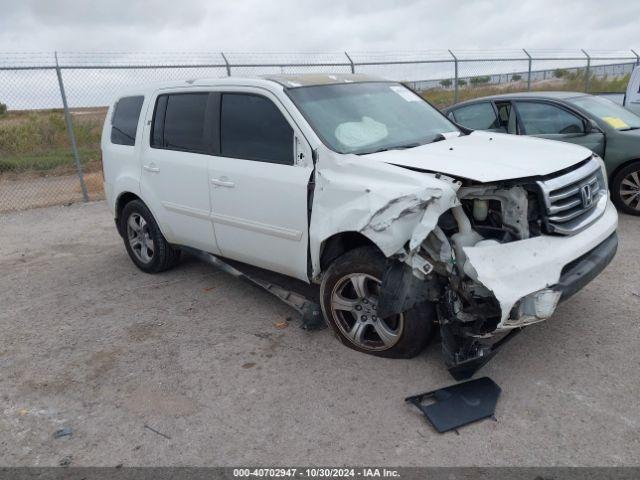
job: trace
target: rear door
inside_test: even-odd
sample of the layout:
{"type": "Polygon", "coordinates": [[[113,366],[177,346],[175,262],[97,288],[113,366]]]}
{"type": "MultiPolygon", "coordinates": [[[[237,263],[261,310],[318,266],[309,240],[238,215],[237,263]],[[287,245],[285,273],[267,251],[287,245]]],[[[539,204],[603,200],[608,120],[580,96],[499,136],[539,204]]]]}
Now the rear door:
{"type": "Polygon", "coordinates": [[[515,102],[518,123],[524,135],[577,144],[588,148],[601,156],[604,155],[605,135],[600,131],[588,129],[588,120],[558,104],[543,101],[519,100],[515,102]]]}
{"type": "Polygon", "coordinates": [[[149,133],[142,152],[141,192],[164,234],[170,242],[193,247],[213,253],[220,253],[215,240],[214,230],[209,217],[210,211],[209,184],[207,171],[209,158],[213,151],[213,136],[216,111],[216,99],[220,96],[203,90],[160,94],[153,105],[153,116],[147,127],[149,133]]]}
{"type": "Polygon", "coordinates": [[[223,256],[302,279],[307,281],[308,223],[307,197],[309,180],[313,169],[310,147],[286,111],[274,95],[261,89],[240,89],[222,92],[220,110],[220,154],[209,158],[209,184],[212,206],[211,214],[219,247],[223,256]]]}

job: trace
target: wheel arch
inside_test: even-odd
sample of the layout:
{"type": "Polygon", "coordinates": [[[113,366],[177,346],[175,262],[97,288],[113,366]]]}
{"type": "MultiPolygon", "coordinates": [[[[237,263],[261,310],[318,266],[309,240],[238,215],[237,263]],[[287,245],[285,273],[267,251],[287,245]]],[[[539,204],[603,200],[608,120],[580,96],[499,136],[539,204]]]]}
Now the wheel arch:
{"type": "Polygon", "coordinates": [[[343,231],[330,236],[321,243],[319,263],[321,272],[324,272],[334,260],[348,251],[364,246],[373,246],[382,253],[382,250],[369,238],[360,232],[354,231],[343,231]]]}
{"type": "Polygon", "coordinates": [[[623,162],[616,166],[612,172],[610,173],[608,177],[609,183],[611,185],[613,181],[616,176],[621,170],[634,163],[640,163],[640,158],[634,158],[623,162]]]}
{"type": "Polygon", "coordinates": [[[139,200],[146,204],[138,195],[132,192],[126,191],[120,193],[116,200],[115,205],[115,220],[117,229],[121,236],[124,236],[124,233],[121,229],[121,224],[120,220],[122,212],[125,206],[129,203],[134,200],[139,200]]]}

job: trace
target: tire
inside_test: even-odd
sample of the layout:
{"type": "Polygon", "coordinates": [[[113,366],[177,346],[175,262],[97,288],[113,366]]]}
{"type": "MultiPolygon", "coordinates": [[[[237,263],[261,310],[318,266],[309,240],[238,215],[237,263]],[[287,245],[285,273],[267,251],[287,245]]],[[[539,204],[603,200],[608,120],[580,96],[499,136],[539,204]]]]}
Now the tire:
{"type": "Polygon", "coordinates": [[[619,211],[636,216],[640,216],[640,160],[633,163],[622,168],[615,176],[610,187],[612,200],[619,211]]]}
{"type": "Polygon", "coordinates": [[[427,344],[434,332],[436,314],[435,305],[427,303],[420,304],[399,315],[384,319],[377,319],[375,313],[377,298],[377,290],[386,267],[386,259],[376,247],[367,246],[352,250],[339,257],[332,263],[323,276],[320,289],[321,305],[325,318],[343,344],[355,350],[377,356],[391,358],[412,358],[419,354],[427,344]]]}
{"type": "Polygon", "coordinates": [[[133,200],[125,205],[120,218],[120,230],[123,234],[123,240],[127,251],[134,264],[141,270],[147,273],[158,273],[172,268],[178,263],[181,252],[169,244],[162,234],[151,212],[141,200],[133,200]]]}

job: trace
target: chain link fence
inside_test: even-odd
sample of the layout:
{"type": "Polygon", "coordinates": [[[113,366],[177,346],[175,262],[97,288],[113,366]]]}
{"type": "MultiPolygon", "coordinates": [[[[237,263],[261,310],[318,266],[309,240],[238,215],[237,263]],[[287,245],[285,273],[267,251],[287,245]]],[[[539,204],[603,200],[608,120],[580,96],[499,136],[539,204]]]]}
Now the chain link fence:
{"type": "Polygon", "coordinates": [[[468,99],[498,93],[532,90],[565,90],[624,93],[633,66],[640,64],[640,55],[633,50],[620,52],[529,50],[496,51],[492,52],[435,50],[418,52],[348,52],[312,54],[192,53],[0,53],[0,214],[31,208],[103,199],[100,148],[100,136],[107,107],[124,88],[157,82],[208,77],[251,76],[278,73],[364,73],[404,82],[440,108],[468,99]]]}

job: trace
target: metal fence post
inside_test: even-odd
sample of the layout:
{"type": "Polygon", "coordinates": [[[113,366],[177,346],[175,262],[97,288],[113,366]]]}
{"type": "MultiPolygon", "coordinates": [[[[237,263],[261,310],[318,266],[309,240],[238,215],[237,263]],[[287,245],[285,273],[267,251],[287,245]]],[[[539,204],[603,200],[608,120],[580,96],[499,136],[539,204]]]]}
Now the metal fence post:
{"type": "Polygon", "coordinates": [[[353,61],[346,51],[344,51],[344,53],[348,60],[350,65],[352,75],[353,74],[355,73],[355,66],[353,61]]]}
{"type": "Polygon", "coordinates": [[[458,102],[459,95],[459,91],[458,78],[459,80],[458,71],[458,60],[457,58],[451,50],[447,50],[453,58],[454,60],[454,104],[458,102]]]}
{"type": "Polygon", "coordinates": [[[636,65],[640,65],[640,56],[635,50],[631,49],[631,51],[636,57],[636,65]]]}
{"type": "Polygon", "coordinates": [[[581,49],[581,50],[587,58],[587,62],[585,74],[585,92],[587,92],[588,94],[590,82],[590,74],[591,58],[587,52],[583,49],[581,49]]]}
{"type": "Polygon", "coordinates": [[[523,49],[524,53],[527,55],[528,59],[528,66],[527,87],[527,91],[530,91],[531,89],[532,66],[532,58],[530,54],[528,53],[526,49],[523,49]]]}
{"type": "Polygon", "coordinates": [[[76,139],[74,131],[72,119],[69,110],[65,91],[61,71],[58,60],[57,52],[54,52],[55,58],[56,72],[63,105],[65,120],[72,151],[83,196],[83,199],[85,203],[89,201],[88,192],[84,181],[83,172],[77,147],[76,139]]]}
{"type": "Polygon", "coordinates": [[[231,76],[231,67],[224,53],[222,52],[220,52],[221,56],[223,59],[224,60],[227,73],[227,76],[231,76]]]}

